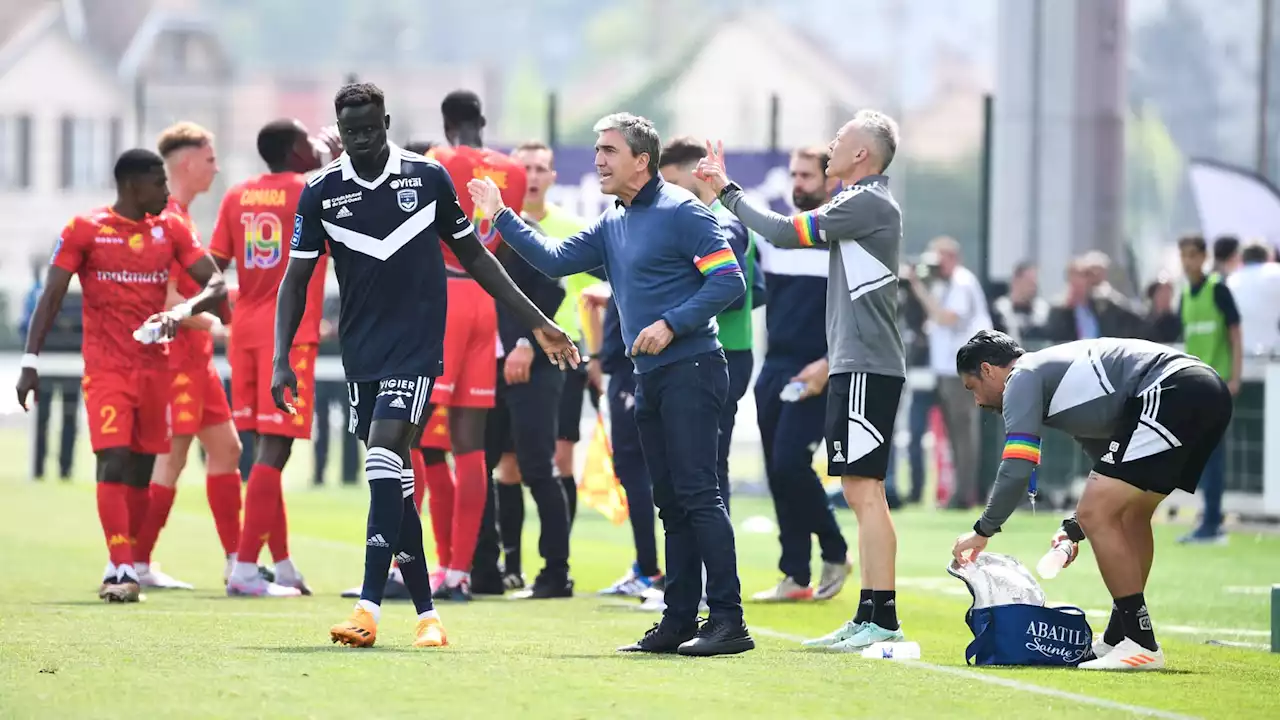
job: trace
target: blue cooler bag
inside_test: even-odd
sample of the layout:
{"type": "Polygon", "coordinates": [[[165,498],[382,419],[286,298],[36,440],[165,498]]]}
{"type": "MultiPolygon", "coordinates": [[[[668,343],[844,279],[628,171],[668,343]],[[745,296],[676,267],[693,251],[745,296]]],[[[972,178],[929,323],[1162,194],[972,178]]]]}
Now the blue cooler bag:
{"type": "Polygon", "coordinates": [[[1086,660],[1091,653],[1092,631],[1082,610],[1074,607],[1051,608],[1024,604],[1012,604],[970,609],[966,614],[966,622],[975,637],[965,650],[966,663],[977,665],[1075,666],[1086,660]]]}
{"type": "Polygon", "coordinates": [[[960,566],[953,562],[947,569],[948,573],[964,582],[973,597],[973,602],[964,619],[975,637],[965,650],[966,662],[973,665],[1075,666],[1091,657],[1092,631],[1082,611],[1074,607],[1045,608],[1045,595],[1029,571],[1011,556],[982,552],[974,563],[960,566]]]}

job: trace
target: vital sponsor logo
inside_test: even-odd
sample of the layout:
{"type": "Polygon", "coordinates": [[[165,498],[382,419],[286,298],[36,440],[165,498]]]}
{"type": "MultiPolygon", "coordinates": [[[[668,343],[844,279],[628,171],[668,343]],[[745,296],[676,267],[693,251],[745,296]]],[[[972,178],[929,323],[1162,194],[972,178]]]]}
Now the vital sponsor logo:
{"type": "Polygon", "coordinates": [[[409,188],[418,188],[422,187],[422,179],[418,177],[409,177],[393,180],[390,184],[391,189],[409,188]]]}

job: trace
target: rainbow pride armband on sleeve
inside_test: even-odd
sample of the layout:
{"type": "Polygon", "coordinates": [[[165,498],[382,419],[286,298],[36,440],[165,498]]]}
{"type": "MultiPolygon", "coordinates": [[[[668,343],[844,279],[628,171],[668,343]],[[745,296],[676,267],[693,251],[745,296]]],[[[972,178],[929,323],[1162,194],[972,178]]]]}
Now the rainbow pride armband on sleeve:
{"type": "Polygon", "coordinates": [[[799,245],[803,247],[814,247],[820,242],[820,235],[818,218],[815,212],[811,211],[798,214],[792,217],[791,221],[797,233],[799,245]]]}
{"type": "Polygon", "coordinates": [[[1022,433],[1009,433],[1007,437],[1001,459],[1023,459],[1039,465],[1041,457],[1041,439],[1034,435],[1022,433]]]}
{"type": "Polygon", "coordinates": [[[702,275],[707,276],[723,275],[741,271],[740,267],[732,250],[727,247],[711,253],[704,257],[695,259],[695,264],[702,275]]]}

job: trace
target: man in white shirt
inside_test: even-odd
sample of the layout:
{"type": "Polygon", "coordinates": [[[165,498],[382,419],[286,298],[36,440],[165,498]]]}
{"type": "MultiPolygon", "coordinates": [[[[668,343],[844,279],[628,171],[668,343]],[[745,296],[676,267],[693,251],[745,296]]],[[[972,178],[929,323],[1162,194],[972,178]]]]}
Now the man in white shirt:
{"type": "Polygon", "coordinates": [[[961,264],[960,246],[952,237],[940,237],[931,242],[930,249],[937,257],[937,277],[928,289],[913,270],[906,273],[913,291],[930,317],[926,330],[929,337],[930,366],[937,379],[937,399],[951,445],[956,488],[949,503],[950,508],[971,508],[978,500],[979,417],[977,408],[956,372],[956,353],[977,331],[993,327],[984,291],[977,277],[961,264]]]}
{"type": "Polygon", "coordinates": [[[1280,352],[1280,264],[1273,261],[1271,250],[1266,244],[1251,242],[1244,247],[1240,254],[1242,266],[1226,279],[1227,286],[1235,298],[1240,313],[1243,350],[1245,355],[1268,354],[1280,352]]]}

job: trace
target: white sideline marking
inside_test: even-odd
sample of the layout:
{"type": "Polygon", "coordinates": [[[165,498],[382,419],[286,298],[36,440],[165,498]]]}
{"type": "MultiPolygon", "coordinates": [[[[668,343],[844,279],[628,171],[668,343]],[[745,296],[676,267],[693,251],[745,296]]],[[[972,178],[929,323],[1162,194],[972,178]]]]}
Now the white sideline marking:
{"type": "Polygon", "coordinates": [[[1227,586],[1223,588],[1226,593],[1233,594],[1264,595],[1271,592],[1271,586],[1227,586]]]}
{"type": "MultiPolygon", "coordinates": [[[[911,660],[898,663],[934,672],[951,675],[1034,694],[1044,695],[1083,704],[1145,716],[1163,718],[1171,720],[1194,720],[1193,717],[1156,709],[1121,703],[1100,698],[1044,687],[1007,678],[961,668],[911,660]]],[[[805,638],[752,625],[750,631],[756,634],[794,642],[802,642],[805,638]]]]}
{"type": "MultiPolygon", "coordinates": [[[[1232,628],[1208,628],[1178,625],[1166,625],[1157,622],[1153,628],[1158,632],[1169,632],[1177,634],[1204,635],[1231,635],[1251,637],[1270,637],[1270,631],[1232,628]]],[[[1087,616],[1093,618],[1110,618],[1110,610],[1091,609],[1086,611],[1087,616]]]]}

